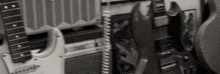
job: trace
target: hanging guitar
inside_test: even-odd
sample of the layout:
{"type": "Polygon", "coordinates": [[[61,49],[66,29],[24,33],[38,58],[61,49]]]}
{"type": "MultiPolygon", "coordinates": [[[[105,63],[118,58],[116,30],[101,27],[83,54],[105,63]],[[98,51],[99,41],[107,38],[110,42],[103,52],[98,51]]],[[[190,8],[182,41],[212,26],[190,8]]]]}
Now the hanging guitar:
{"type": "Polygon", "coordinates": [[[160,72],[159,59],[155,46],[155,40],[161,38],[167,38],[169,37],[167,33],[167,26],[164,25],[168,25],[168,18],[166,15],[164,6],[163,1],[164,0],[160,0],[161,2],[157,4],[162,5],[162,7],[158,9],[154,9],[158,5],[154,5],[154,0],[150,1],[152,2],[144,3],[140,3],[134,6],[132,12],[132,23],[131,27],[133,36],[135,38],[133,38],[137,45],[137,49],[139,50],[140,58],[144,58],[148,59],[148,61],[146,65],[146,68],[144,74],[150,74],[154,73],[155,74],[159,74],[160,72]],[[145,12],[142,10],[139,9],[147,9],[147,12],[145,12]],[[161,15],[157,15],[157,13],[156,12],[160,12],[162,13],[161,15]],[[153,21],[157,21],[156,23],[153,23],[153,21]],[[161,20],[164,22],[162,22],[158,21],[161,20]],[[155,13],[154,14],[154,10],[156,11],[155,13]]]}
{"type": "Polygon", "coordinates": [[[0,6],[1,12],[0,10],[1,18],[1,29],[6,38],[3,39],[3,43],[0,47],[0,52],[1,56],[0,63],[0,74],[64,74],[64,70],[63,67],[64,61],[62,57],[64,53],[64,40],[62,34],[58,29],[54,29],[49,32],[48,39],[48,44],[45,50],[39,53],[37,50],[31,50],[27,39],[27,35],[26,35],[22,18],[18,3],[18,0],[0,0],[0,6]]]}
{"type": "Polygon", "coordinates": [[[132,11],[132,23],[131,27],[134,41],[137,45],[137,49],[139,49],[140,57],[140,58],[144,58],[148,59],[148,61],[144,70],[144,74],[182,74],[186,73],[183,71],[188,71],[188,69],[193,69],[193,72],[189,72],[193,74],[194,74],[196,69],[194,68],[195,66],[194,64],[195,62],[190,54],[186,51],[179,52],[176,50],[181,50],[178,48],[180,44],[181,46],[180,39],[181,38],[178,39],[172,34],[169,33],[170,28],[172,31],[172,25],[182,25],[180,24],[173,24],[172,22],[174,21],[179,22],[175,20],[171,20],[170,16],[168,16],[166,11],[165,8],[164,0],[151,0],[151,3],[140,3],[134,6],[133,10],[132,11]],[[192,68],[190,67],[188,66],[192,66],[192,68]]]}

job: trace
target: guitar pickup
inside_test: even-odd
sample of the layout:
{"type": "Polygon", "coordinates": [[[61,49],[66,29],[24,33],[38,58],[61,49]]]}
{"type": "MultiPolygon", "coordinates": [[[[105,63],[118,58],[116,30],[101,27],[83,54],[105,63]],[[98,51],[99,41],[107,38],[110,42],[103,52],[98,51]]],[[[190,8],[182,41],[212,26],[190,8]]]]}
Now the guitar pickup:
{"type": "Polygon", "coordinates": [[[156,41],[157,45],[158,46],[162,46],[170,44],[172,44],[173,41],[169,39],[165,40],[156,41]]]}
{"type": "Polygon", "coordinates": [[[162,52],[173,48],[173,42],[172,37],[165,37],[167,38],[163,38],[155,40],[155,45],[156,51],[158,51],[162,52]]]}
{"type": "Polygon", "coordinates": [[[169,23],[169,21],[168,16],[164,15],[165,16],[160,16],[154,17],[154,21],[155,27],[159,27],[168,25],[169,23]]]}
{"type": "Polygon", "coordinates": [[[41,66],[39,65],[31,65],[22,67],[16,69],[11,73],[9,74],[27,74],[35,71],[41,66]]]}
{"type": "Polygon", "coordinates": [[[162,58],[160,59],[160,63],[161,69],[163,72],[175,69],[177,68],[177,63],[174,57],[170,56],[172,57],[162,58]]]}
{"type": "Polygon", "coordinates": [[[158,54],[159,57],[162,58],[168,57],[173,55],[173,51],[171,50],[172,51],[169,50],[167,51],[166,51],[159,53],[158,54]]]}

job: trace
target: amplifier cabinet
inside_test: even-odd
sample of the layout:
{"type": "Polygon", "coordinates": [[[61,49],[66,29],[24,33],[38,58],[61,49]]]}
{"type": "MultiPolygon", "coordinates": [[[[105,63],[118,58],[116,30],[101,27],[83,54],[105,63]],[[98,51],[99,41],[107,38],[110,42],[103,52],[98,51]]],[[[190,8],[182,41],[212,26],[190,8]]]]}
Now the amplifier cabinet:
{"type": "Polygon", "coordinates": [[[61,29],[65,29],[73,27],[78,27],[82,26],[91,25],[99,23],[101,16],[101,0],[18,0],[20,8],[19,6],[19,8],[22,14],[24,23],[25,25],[26,33],[29,34],[34,34],[44,32],[54,27],[61,29]]]}
{"type": "Polygon", "coordinates": [[[87,54],[80,56],[73,57],[67,58],[65,60],[65,74],[101,74],[101,70],[102,64],[101,65],[102,61],[101,63],[102,59],[102,54],[101,52],[97,52],[95,53],[87,54]]]}
{"type": "Polygon", "coordinates": [[[64,60],[64,68],[65,74],[111,74],[111,53],[108,54],[110,54],[107,59],[104,57],[107,57],[102,55],[104,54],[106,49],[105,48],[106,45],[104,44],[103,43],[104,38],[99,38],[97,39],[87,40],[74,43],[70,44],[67,44],[65,48],[65,55],[63,56],[64,60]],[[108,65],[103,65],[103,63],[107,63],[109,64],[107,68],[102,68],[105,67],[108,65]],[[107,69],[108,73],[105,73],[104,70],[105,70],[107,69]],[[108,61],[103,61],[105,60],[110,60],[108,61]]]}

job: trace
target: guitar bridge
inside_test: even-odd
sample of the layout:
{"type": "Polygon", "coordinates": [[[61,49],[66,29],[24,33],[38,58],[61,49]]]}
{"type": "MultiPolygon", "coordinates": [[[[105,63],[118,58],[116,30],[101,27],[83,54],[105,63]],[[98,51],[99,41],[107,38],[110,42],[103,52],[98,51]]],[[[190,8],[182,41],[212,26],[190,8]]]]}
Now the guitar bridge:
{"type": "Polygon", "coordinates": [[[11,74],[25,74],[36,71],[38,67],[39,69],[40,65],[29,65],[31,66],[26,66],[15,69],[11,74]]]}

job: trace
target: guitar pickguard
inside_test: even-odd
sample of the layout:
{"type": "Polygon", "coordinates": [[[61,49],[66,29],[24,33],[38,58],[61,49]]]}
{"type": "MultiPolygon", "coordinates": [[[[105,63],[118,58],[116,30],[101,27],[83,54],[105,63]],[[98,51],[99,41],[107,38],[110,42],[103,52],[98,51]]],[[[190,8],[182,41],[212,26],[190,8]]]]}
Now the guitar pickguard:
{"type": "Polygon", "coordinates": [[[61,32],[57,29],[53,29],[50,33],[50,34],[52,33],[51,37],[49,37],[49,44],[47,48],[41,53],[39,53],[35,51],[31,51],[33,58],[30,60],[24,63],[13,63],[11,59],[11,55],[9,54],[3,54],[2,57],[5,63],[8,70],[9,74],[64,74],[63,65],[64,67],[64,58],[63,60],[62,55],[64,55],[64,39],[61,32]]]}

